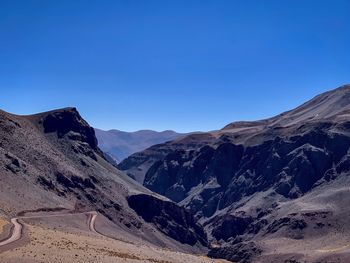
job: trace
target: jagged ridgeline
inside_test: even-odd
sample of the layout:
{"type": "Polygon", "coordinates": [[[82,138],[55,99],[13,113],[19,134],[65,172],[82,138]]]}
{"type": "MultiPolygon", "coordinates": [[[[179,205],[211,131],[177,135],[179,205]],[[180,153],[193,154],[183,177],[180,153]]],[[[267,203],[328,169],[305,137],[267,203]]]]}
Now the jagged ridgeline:
{"type": "Polygon", "coordinates": [[[315,252],[323,247],[325,243],[346,243],[345,236],[350,233],[348,223],[350,211],[345,201],[350,197],[350,157],[349,153],[350,141],[350,86],[347,85],[320,95],[295,109],[265,120],[245,122],[234,122],[217,131],[190,135],[170,142],[154,146],[131,156],[119,164],[119,168],[138,180],[147,188],[171,199],[192,212],[197,220],[204,225],[210,241],[214,246],[209,255],[216,257],[224,257],[233,261],[249,261],[255,259],[277,260],[288,259],[288,254],[297,259],[309,259],[322,258],[325,254],[315,252]]]}

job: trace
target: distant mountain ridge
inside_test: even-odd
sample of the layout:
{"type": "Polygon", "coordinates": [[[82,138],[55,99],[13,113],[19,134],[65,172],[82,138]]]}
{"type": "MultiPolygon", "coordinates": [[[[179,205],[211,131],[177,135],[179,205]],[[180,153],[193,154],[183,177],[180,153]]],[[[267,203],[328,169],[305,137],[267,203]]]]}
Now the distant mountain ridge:
{"type": "Polygon", "coordinates": [[[133,132],[119,131],[121,130],[114,129],[106,131],[99,129],[95,128],[96,136],[98,140],[98,144],[101,149],[111,157],[115,159],[113,160],[118,163],[132,154],[136,152],[142,151],[151,146],[173,140],[185,135],[187,134],[182,133],[178,133],[171,130],[167,130],[159,132],[151,130],[141,130],[133,132]]]}

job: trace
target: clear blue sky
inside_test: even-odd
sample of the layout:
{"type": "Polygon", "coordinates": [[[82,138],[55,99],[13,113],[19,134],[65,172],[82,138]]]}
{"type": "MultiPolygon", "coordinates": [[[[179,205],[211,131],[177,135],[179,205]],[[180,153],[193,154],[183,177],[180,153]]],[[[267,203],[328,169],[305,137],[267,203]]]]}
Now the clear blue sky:
{"type": "Polygon", "coordinates": [[[274,0],[230,0],[226,1],[158,0],[123,1],[29,0],[0,0],[0,109],[19,114],[27,114],[74,105],[89,123],[96,127],[106,129],[115,128],[129,131],[146,128],[158,130],[171,129],[179,131],[210,130],[217,129],[234,120],[252,120],[267,117],[292,108],[319,93],[350,82],[350,0],[274,0]]]}

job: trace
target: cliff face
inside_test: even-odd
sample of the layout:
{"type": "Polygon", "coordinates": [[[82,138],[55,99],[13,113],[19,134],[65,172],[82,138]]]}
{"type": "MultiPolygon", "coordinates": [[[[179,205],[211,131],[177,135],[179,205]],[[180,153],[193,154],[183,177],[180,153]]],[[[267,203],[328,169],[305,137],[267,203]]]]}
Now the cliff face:
{"type": "Polygon", "coordinates": [[[144,151],[138,152],[128,157],[118,164],[119,169],[126,172],[130,177],[134,179],[141,184],[143,184],[145,176],[149,168],[156,162],[163,159],[167,154],[171,153],[174,149],[179,150],[191,150],[198,149],[203,146],[213,141],[216,138],[210,134],[206,133],[194,133],[187,136],[176,139],[176,140],[152,146],[144,151]]]}
{"type": "Polygon", "coordinates": [[[157,245],[169,247],[191,252],[205,250],[206,242],[206,237],[201,226],[196,224],[192,216],[182,207],[153,193],[132,180],[106,161],[102,152],[98,147],[94,129],[83,119],[75,108],[68,108],[27,116],[19,116],[0,111],[0,167],[1,171],[0,198],[0,207],[9,217],[26,210],[51,209],[62,208],[70,210],[98,211],[108,223],[108,236],[126,235],[132,239],[141,237],[147,242],[157,245]],[[157,216],[157,220],[145,221],[129,204],[129,197],[136,194],[140,203],[144,197],[149,208],[163,206],[163,212],[157,216]],[[161,220],[166,221],[173,210],[185,215],[185,220],[174,220],[171,225],[158,224],[161,220]],[[173,230],[188,228],[191,232],[191,236],[185,239],[178,235],[171,235],[173,230]]]}
{"type": "Polygon", "coordinates": [[[202,245],[207,246],[207,237],[203,230],[196,222],[190,212],[180,207],[173,202],[165,201],[158,199],[153,196],[141,194],[142,195],[133,195],[128,198],[128,202],[131,208],[132,208],[147,222],[156,224],[161,231],[172,238],[186,244],[193,246],[199,241],[202,245]]]}
{"type": "MultiPolygon", "coordinates": [[[[349,209],[342,207],[345,196],[350,196],[343,186],[349,186],[350,162],[350,85],[319,95],[310,101],[295,109],[272,118],[255,122],[240,122],[229,124],[221,130],[207,133],[208,140],[204,143],[201,139],[191,141],[187,146],[176,141],[156,146],[151,149],[130,157],[125,162],[138,165],[149,162],[145,173],[144,186],[177,202],[191,211],[199,221],[203,223],[212,243],[217,245],[213,248],[209,255],[225,257],[234,261],[248,261],[264,252],[267,240],[278,238],[286,238],[292,240],[300,240],[320,238],[324,235],[331,240],[336,240],[332,233],[339,233],[335,223],[347,218],[349,209]],[[327,206],[330,201],[334,206],[327,206]]],[[[137,168],[129,166],[126,171],[132,174],[137,168]]],[[[128,166],[121,162],[120,167],[128,166]]],[[[281,246],[289,244],[281,242],[281,246]]],[[[181,140],[186,143],[186,137],[181,140]]]]}
{"type": "Polygon", "coordinates": [[[65,109],[59,110],[43,116],[40,122],[43,126],[45,133],[49,133],[56,132],[58,137],[61,138],[66,135],[73,140],[78,140],[86,143],[95,151],[99,151],[94,129],[82,118],[76,108],[67,108],[65,109]]]}
{"type": "Polygon", "coordinates": [[[261,191],[272,189],[277,193],[287,198],[296,198],[301,196],[317,185],[335,178],[345,172],[349,172],[348,161],[348,150],[350,146],[350,139],[348,132],[349,122],[336,123],[332,122],[324,122],[315,124],[295,126],[293,129],[289,128],[290,134],[285,134],[280,130],[274,139],[264,141],[259,144],[250,146],[237,145],[232,142],[222,142],[216,147],[205,146],[196,151],[185,151],[177,150],[167,155],[164,159],[153,164],[146,174],[144,185],[148,188],[178,202],[182,202],[193,211],[201,216],[210,217],[218,210],[225,208],[238,201],[243,197],[261,191]],[[202,186],[193,195],[189,192],[198,185],[202,186]]]}

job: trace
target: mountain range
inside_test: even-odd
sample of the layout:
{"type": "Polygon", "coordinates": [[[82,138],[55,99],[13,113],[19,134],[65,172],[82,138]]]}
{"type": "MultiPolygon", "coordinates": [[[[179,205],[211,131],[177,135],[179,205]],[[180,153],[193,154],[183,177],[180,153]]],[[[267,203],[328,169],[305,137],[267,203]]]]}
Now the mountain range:
{"type": "Polygon", "coordinates": [[[220,130],[198,134],[194,133],[172,141],[150,147],[144,151],[131,155],[119,164],[118,168],[151,190],[167,197],[190,211],[204,228],[212,245],[209,255],[213,257],[223,257],[232,261],[251,262],[326,262],[336,260],[343,262],[350,260],[348,249],[344,249],[349,242],[348,237],[350,233],[348,223],[350,210],[346,204],[350,194],[350,86],[346,85],[317,96],[297,108],[267,119],[256,121],[230,123],[220,130]]]}
{"type": "Polygon", "coordinates": [[[124,133],[126,139],[117,139],[108,132],[100,134],[86,122],[75,108],[67,108],[26,116],[0,111],[0,232],[0,262],[157,262],[161,263],[180,262],[287,262],[350,262],[350,234],[348,201],[350,194],[350,85],[346,85],[319,95],[297,108],[264,120],[232,122],[219,130],[199,133],[181,134],[169,133],[174,139],[162,137],[163,142],[131,155],[116,165],[112,159],[100,149],[101,145],[121,145],[127,141],[136,141],[134,146],[149,137],[152,142],[160,135],[145,131],[136,139],[124,133]]]}
{"type": "Polygon", "coordinates": [[[185,135],[174,131],[170,130],[159,132],[151,130],[141,130],[134,132],[127,132],[114,129],[106,131],[99,129],[95,128],[95,133],[98,140],[98,147],[111,157],[117,163],[118,163],[132,154],[138,152],[142,151],[151,146],[173,140],[185,135]]]}

